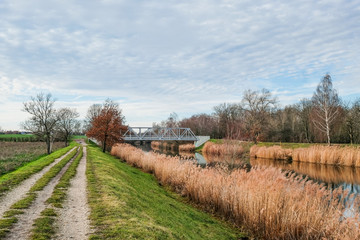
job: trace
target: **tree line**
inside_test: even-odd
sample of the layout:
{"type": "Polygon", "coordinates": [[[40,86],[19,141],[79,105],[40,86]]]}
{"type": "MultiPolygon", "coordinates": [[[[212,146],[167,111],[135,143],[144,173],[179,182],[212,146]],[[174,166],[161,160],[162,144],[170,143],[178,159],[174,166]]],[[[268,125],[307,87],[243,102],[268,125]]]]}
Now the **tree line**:
{"type": "Polygon", "coordinates": [[[189,127],[197,135],[208,135],[212,138],[219,138],[236,139],[256,142],[260,141],[279,142],[333,143],[360,143],[360,99],[350,103],[346,103],[339,98],[337,90],[333,88],[331,76],[327,74],[321,79],[311,99],[304,98],[297,103],[280,108],[276,97],[272,95],[269,90],[263,89],[261,91],[245,90],[241,102],[235,103],[225,103],[217,105],[213,109],[213,113],[209,114],[202,113],[180,120],[175,113],[172,113],[169,118],[153,126],[176,127],[189,127]]]}

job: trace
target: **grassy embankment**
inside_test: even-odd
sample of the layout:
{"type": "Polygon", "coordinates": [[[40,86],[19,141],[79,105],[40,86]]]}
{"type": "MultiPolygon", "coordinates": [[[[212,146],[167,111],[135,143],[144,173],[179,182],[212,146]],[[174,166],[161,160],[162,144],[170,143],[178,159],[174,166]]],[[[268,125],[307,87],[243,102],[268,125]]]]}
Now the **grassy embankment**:
{"type": "MultiPolygon", "coordinates": [[[[36,160],[46,155],[46,146],[44,142],[0,142],[0,176],[4,174],[12,171],[28,163],[36,160]]],[[[63,143],[55,143],[53,146],[53,150],[55,151],[63,147],[63,143]]]]}
{"type": "Polygon", "coordinates": [[[31,188],[25,197],[13,204],[8,211],[4,213],[4,218],[0,220],[0,239],[6,237],[7,232],[9,232],[11,228],[18,220],[18,217],[24,212],[21,210],[29,208],[32,203],[33,203],[37,196],[37,192],[42,190],[61,170],[75,155],[78,151],[74,148],[70,153],[59,162],[55,165],[38,180],[31,188]]]}
{"type": "Polygon", "coordinates": [[[359,221],[359,213],[356,206],[351,208],[349,201],[346,206],[341,197],[347,193],[340,189],[334,191],[328,190],[323,186],[305,180],[295,175],[287,176],[278,169],[274,168],[253,168],[249,171],[239,169],[231,171],[220,167],[210,168],[202,168],[190,161],[184,161],[175,157],[167,157],[163,155],[152,153],[145,153],[129,144],[122,144],[112,148],[112,154],[124,159],[131,165],[136,166],[154,174],[161,184],[168,186],[200,205],[221,215],[240,226],[244,226],[257,237],[265,239],[356,239],[360,238],[359,221]],[[343,218],[350,215],[354,213],[354,217],[343,218]]]}
{"type": "Polygon", "coordinates": [[[1,176],[0,179],[0,196],[11,188],[15,186],[32,175],[40,171],[45,167],[50,164],[56,159],[62,156],[63,155],[76,145],[76,143],[72,142],[68,147],[60,149],[56,151],[49,155],[42,157],[31,162],[21,167],[14,171],[1,176]]]}
{"type": "Polygon", "coordinates": [[[52,195],[46,202],[52,205],[45,209],[41,212],[41,216],[37,219],[36,219],[34,223],[34,227],[32,231],[31,239],[35,240],[38,239],[51,239],[54,235],[56,231],[54,224],[55,220],[57,216],[57,209],[62,208],[62,204],[66,197],[66,192],[70,185],[70,180],[75,176],[77,167],[83,155],[83,147],[80,147],[79,153],[75,159],[71,164],[68,169],[61,178],[58,183],[55,187],[52,195]]]}
{"type": "Polygon", "coordinates": [[[130,166],[116,158],[107,154],[102,153],[100,149],[94,145],[88,146],[88,161],[87,170],[88,186],[91,211],[91,220],[97,231],[89,238],[94,239],[238,239],[245,235],[239,231],[219,220],[185,203],[185,200],[176,194],[161,187],[153,176],[130,166]]]}

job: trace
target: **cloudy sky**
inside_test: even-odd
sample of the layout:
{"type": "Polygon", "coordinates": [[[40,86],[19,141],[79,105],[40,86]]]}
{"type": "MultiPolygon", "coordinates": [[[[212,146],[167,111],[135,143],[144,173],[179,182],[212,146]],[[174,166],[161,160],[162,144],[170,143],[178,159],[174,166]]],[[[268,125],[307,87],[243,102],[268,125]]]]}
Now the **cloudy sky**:
{"type": "Polygon", "coordinates": [[[322,76],[327,73],[331,74],[334,85],[343,99],[350,101],[360,96],[360,4],[358,0],[333,0],[325,1],[303,0],[292,1],[244,0],[205,1],[201,0],[182,1],[120,0],[84,1],[64,0],[60,1],[42,0],[0,0],[0,126],[4,129],[20,129],[19,124],[30,116],[21,111],[23,103],[40,92],[51,93],[57,99],[56,107],[76,107],[83,117],[91,104],[103,102],[108,97],[119,102],[127,121],[132,126],[148,126],[167,118],[171,112],[176,112],[180,118],[188,117],[195,113],[205,112],[210,113],[215,105],[225,102],[237,102],[241,100],[244,90],[266,88],[276,95],[283,106],[312,95],[322,76]]]}

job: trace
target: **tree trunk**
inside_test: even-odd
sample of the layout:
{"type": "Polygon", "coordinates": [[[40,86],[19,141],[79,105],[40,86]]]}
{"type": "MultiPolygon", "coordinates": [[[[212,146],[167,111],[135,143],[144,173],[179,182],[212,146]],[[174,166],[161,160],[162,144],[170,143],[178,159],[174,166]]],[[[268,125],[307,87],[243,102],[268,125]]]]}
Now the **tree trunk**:
{"type": "Polygon", "coordinates": [[[103,146],[103,151],[105,154],[106,146],[106,141],[107,137],[106,134],[104,139],[103,146]]]}
{"type": "Polygon", "coordinates": [[[47,137],[46,140],[47,150],[47,154],[50,154],[51,152],[51,142],[49,137],[47,137]]]}

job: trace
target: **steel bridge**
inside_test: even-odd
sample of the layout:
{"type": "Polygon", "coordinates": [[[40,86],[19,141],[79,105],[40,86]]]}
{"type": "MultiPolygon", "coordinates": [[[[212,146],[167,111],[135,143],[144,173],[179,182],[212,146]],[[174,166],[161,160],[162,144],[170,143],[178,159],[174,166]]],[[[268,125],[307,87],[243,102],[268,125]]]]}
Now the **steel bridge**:
{"type": "Polygon", "coordinates": [[[198,141],[199,139],[191,130],[190,128],[171,128],[153,127],[155,128],[149,127],[128,127],[127,131],[123,135],[123,140],[126,141],[198,141]]]}

